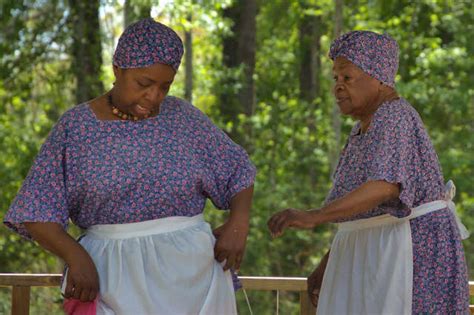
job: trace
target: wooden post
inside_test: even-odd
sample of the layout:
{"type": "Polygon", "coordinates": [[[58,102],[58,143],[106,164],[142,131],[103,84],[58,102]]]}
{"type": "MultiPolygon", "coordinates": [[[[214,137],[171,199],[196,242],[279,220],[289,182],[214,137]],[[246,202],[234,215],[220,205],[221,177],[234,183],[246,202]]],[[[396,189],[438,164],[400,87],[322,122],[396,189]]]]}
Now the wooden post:
{"type": "Polygon", "coordinates": [[[12,293],[12,303],[11,314],[14,315],[29,315],[30,292],[30,286],[13,286],[12,293]]]}
{"type": "Polygon", "coordinates": [[[316,310],[315,308],[309,299],[307,291],[301,291],[299,292],[300,300],[300,315],[312,315],[316,314],[316,310]]]}

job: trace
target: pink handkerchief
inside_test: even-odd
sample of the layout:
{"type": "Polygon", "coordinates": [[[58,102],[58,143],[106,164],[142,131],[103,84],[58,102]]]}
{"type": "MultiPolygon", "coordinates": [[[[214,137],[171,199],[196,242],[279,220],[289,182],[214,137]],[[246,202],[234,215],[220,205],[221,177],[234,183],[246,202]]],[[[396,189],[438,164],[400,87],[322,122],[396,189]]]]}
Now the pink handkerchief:
{"type": "Polygon", "coordinates": [[[96,299],[90,302],[82,302],[78,299],[76,299],[68,298],[64,299],[63,307],[66,314],[69,315],[96,315],[98,299],[98,297],[96,297],[96,299]]]}

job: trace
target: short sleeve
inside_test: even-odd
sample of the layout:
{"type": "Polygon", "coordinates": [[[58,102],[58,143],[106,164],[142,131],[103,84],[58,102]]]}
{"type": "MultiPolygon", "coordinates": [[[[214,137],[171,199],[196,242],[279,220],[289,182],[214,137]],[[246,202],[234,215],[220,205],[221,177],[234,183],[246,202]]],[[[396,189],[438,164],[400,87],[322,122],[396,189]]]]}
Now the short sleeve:
{"type": "Polygon", "coordinates": [[[232,197],[239,192],[249,187],[254,183],[256,172],[254,165],[251,162],[245,150],[241,147],[233,142],[223,131],[218,128],[207,118],[205,123],[208,128],[208,132],[206,136],[205,153],[205,171],[203,183],[203,191],[206,196],[210,198],[215,206],[219,209],[229,209],[232,197]]]}
{"type": "Polygon", "coordinates": [[[65,125],[60,121],[53,128],[48,137],[42,146],[22,186],[4,218],[4,222],[6,226],[28,239],[32,239],[31,236],[24,227],[24,222],[51,222],[60,223],[66,230],[69,216],[67,209],[65,181],[65,152],[66,130],[65,125]]]}
{"type": "Polygon", "coordinates": [[[423,128],[421,120],[415,110],[411,111],[406,108],[392,107],[387,110],[382,110],[374,120],[374,127],[371,132],[375,135],[374,140],[373,151],[368,154],[368,181],[373,180],[381,180],[400,185],[400,192],[399,199],[405,208],[412,208],[415,200],[416,184],[417,176],[418,154],[422,151],[420,147],[421,142],[417,137],[421,128],[423,128]]]}

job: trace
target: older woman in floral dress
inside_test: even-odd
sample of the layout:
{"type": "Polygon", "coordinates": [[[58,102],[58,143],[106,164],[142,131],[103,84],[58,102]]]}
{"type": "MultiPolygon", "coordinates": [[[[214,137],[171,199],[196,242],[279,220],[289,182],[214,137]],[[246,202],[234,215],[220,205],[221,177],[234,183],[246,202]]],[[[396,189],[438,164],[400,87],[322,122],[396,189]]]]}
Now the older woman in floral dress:
{"type": "Polygon", "coordinates": [[[173,30],[151,19],[145,19],[129,26],[121,36],[113,60],[116,81],[112,90],[95,99],[71,108],[60,119],[43,145],[23,185],[5,218],[5,225],[24,236],[32,239],[64,260],[68,267],[64,285],[65,296],[76,301],[96,301],[93,311],[102,314],[237,314],[230,267],[238,268],[242,259],[246,241],[255,169],[244,150],[233,142],[198,109],[181,99],[167,95],[179,66],[183,52],[182,42],[173,30]],[[231,209],[226,223],[212,232],[201,213],[208,198],[220,209],[231,209]],[[77,243],[65,230],[69,219],[87,232],[77,243]]]}
{"type": "Polygon", "coordinates": [[[394,82],[398,66],[398,45],[391,37],[366,31],[354,31],[343,35],[332,43],[329,55],[334,62],[333,69],[335,85],[334,92],[341,113],[358,119],[341,154],[333,181],[333,186],[323,208],[305,211],[287,209],[272,216],[268,223],[272,234],[277,237],[287,228],[309,228],[328,222],[338,222],[338,229],[330,250],[308,280],[310,296],[320,314],[467,314],[469,301],[467,269],[461,239],[469,234],[456,215],[453,202],[454,187],[451,181],[446,188],[437,156],[419,115],[408,101],[398,96],[394,82]]]}

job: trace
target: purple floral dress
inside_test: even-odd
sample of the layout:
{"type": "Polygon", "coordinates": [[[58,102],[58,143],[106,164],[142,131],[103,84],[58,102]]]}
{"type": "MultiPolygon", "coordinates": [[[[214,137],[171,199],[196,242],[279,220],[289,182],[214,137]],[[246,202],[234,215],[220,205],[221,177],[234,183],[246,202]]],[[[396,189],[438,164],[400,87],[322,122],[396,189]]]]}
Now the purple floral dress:
{"type": "MultiPolygon", "coordinates": [[[[444,182],[437,156],[421,120],[415,109],[404,98],[381,104],[374,115],[370,126],[366,133],[360,133],[359,122],[355,125],[343,150],[334,177],[333,187],[328,197],[327,202],[340,198],[367,181],[374,180],[382,180],[402,185],[399,199],[383,204],[369,212],[352,217],[344,221],[367,218],[387,213],[399,217],[410,215],[411,209],[425,203],[444,198],[444,182]]],[[[447,208],[410,220],[412,234],[414,266],[412,308],[414,314],[469,314],[469,298],[467,268],[459,231],[452,213],[447,208]]]]}
{"type": "Polygon", "coordinates": [[[53,129],[40,151],[22,187],[4,219],[6,226],[31,239],[22,222],[56,222],[66,228],[69,220],[83,229],[99,224],[114,224],[138,222],[173,216],[194,216],[202,213],[207,197],[220,209],[229,209],[231,198],[237,193],[253,184],[256,172],[245,151],[233,142],[200,111],[185,101],[174,97],[167,97],[162,104],[159,115],[138,122],[114,120],[110,121],[98,120],[87,104],[78,105],[66,112],[53,129]]]}

